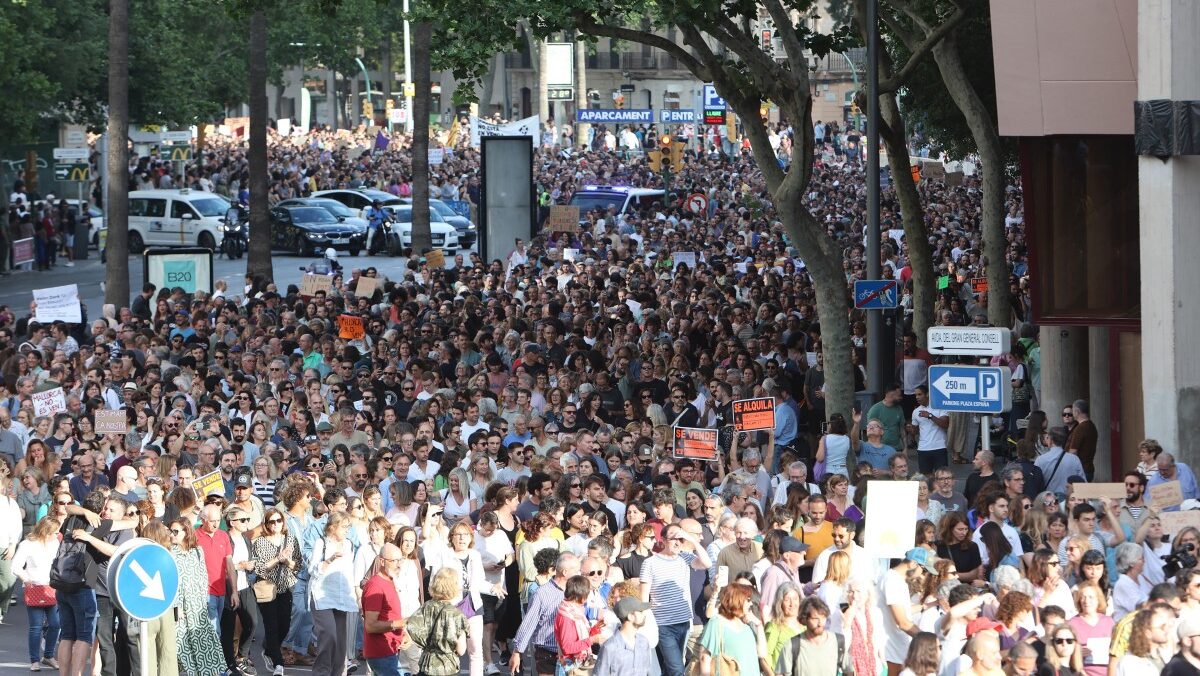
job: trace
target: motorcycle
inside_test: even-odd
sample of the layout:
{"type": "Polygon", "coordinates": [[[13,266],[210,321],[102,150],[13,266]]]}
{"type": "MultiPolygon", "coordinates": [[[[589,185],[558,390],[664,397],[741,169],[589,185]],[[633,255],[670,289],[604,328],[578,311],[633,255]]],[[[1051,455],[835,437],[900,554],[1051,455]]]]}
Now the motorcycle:
{"type": "Polygon", "coordinates": [[[302,272],[308,274],[330,276],[335,276],[343,273],[343,269],[337,259],[337,254],[334,249],[330,248],[325,250],[323,257],[313,261],[306,265],[299,268],[302,272]]]}
{"type": "Polygon", "coordinates": [[[367,253],[374,255],[383,252],[392,257],[402,256],[403,248],[400,233],[393,228],[393,220],[388,216],[381,223],[378,234],[371,238],[367,253]]]}
{"type": "Polygon", "coordinates": [[[235,205],[228,210],[223,220],[223,237],[220,247],[220,252],[224,254],[230,259],[240,258],[247,249],[248,227],[248,212],[242,205],[235,205]]]}

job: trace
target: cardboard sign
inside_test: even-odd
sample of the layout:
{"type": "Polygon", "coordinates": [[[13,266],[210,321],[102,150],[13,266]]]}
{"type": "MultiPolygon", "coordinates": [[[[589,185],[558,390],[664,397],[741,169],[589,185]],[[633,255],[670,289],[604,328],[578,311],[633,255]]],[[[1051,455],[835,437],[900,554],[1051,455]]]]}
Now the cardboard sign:
{"type": "MultiPolygon", "coordinates": [[[[35,242],[34,238],[27,238],[14,241],[12,245],[12,265],[17,266],[27,263],[31,263],[36,260],[35,249],[35,242]]],[[[102,235],[106,235],[107,229],[101,231],[102,235]]],[[[99,248],[103,249],[103,243],[99,248]]]]}
{"type": "Polygon", "coordinates": [[[921,173],[923,177],[934,179],[944,179],[946,173],[944,165],[940,162],[924,162],[921,166],[921,173]]]}
{"type": "Polygon", "coordinates": [[[343,339],[354,340],[360,340],[364,338],[365,334],[365,329],[362,317],[342,314],[338,316],[339,337],[343,339]]]}
{"type": "Polygon", "coordinates": [[[359,276],[355,289],[355,295],[361,297],[371,297],[379,286],[380,279],[366,276],[359,276]]]}
{"type": "Polygon", "coordinates": [[[921,177],[921,169],[919,165],[914,165],[910,167],[911,178],[914,184],[919,184],[921,177]]]}
{"type": "Polygon", "coordinates": [[[440,249],[433,249],[426,254],[425,257],[427,265],[432,269],[441,269],[445,267],[445,257],[444,252],[440,249]]]}
{"type": "Polygon", "coordinates": [[[78,288],[75,283],[63,286],[32,290],[33,296],[37,304],[35,312],[35,318],[39,323],[48,324],[58,321],[70,323],[78,323],[82,322],[78,288]]]}
{"type": "Polygon", "coordinates": [[[128,427],[128,421],[126,411],[122,409],[116,410],[96,410],[94,415],[95,419],[94,429],[97,434],[126,434],[128,427]]]}
{"type": "Polygon", "coordinates": [[[961,170],[956,172],[947,172],[945,176],[945,182],[948,187],[954,187],[961,186],[964,181],[964,174],[961,170]]]}
{"type": "Polygon", "coordinates": [[[988,292],[988,280],[984,277],[971,278],[971,284],[973,293],[981,294],[988,292]]]}
{"type": "Polygon", "coordinates": [[[695,252],[673,252],[673,269],[677,269],[681,265],[687,265],[689,270],[695,271],[697,258],[695,252]]]}
{"type": "Polygon", "coordinates": [[[674,448],[673,457],[680,459],[690,459],[706,461],[716,461],[718,456],[718,430],[680,427],[673,427],[674,448]]]}
{"type": "Polygon", "coordinates": [[[224,485],[219,469],[193,480],[191,485],[198,495],[201,500],[211,494],[224,495],[224,485]]]}
{"type": "Polygon", "coordinates": [[[874,509],[865,509],[866,514],[864,528],[864,549],[870,558],[901,558],[915,544],[915,531],[912,525],[917,519],[918,482],[914,481],[869,481],[866,501],[874,509]]]}
{"type": "Polygon", "coordinates": [[[733,424],[736,431],[745,432],[764,430],[775,430],[775,403],[772,397],[733,401],[732,405],[733,417],[733,424]]]}
{"type": "Polygon", "coordinates": [[[327,275],[305,274],[302,279],[300,289],[300,295],[310,297],[314,296],[319,292],[324,292],[327,296],[332,288],[332,277],[327,275]]]}
{"type": "Polygon", "coordinates": [[[1087,500],[1094,499],[1110,498],[1120,500],[1125,499],[1127,495],[1123,483],[1074,483],[1072,486],[1073,495],[1078,498],[1087,500]]]}
{"type": "Polygon", "coordinates": [[[34,406],[34,415],[38,417],[45,416],[51,416],[66,411],[65,396],[63,388],[59,387],[41,392],[35,392],[31,396],[34,406]]]}
{"type": "Polygon", "coordinates": [[[577,206],[563,205],[551,205],[549,211],[549,215],[546,224],[547,229],[551,232],[563,232],[574,233],[579,231],[579,216],[580,208],[577,206]]]}
{"type": "Polygon", "coordinates": [[[1158,516],[1166,533],[1172,536],[1176,535],[1182,529],[1188,527],[1192,527],[1200,529],[1200,511],[1196,510],[1186,510],[1188,511],[1168,512],[1160,513],[1158,516]]]}
{"type": "Polygon", "coordinates": [[[1183,501],[1181,485],[1179,480],[1173,480],[1150,487],[1149,490],[1150,502],[1155,508],[1159,510],[1180,505],[1183,501]]]}

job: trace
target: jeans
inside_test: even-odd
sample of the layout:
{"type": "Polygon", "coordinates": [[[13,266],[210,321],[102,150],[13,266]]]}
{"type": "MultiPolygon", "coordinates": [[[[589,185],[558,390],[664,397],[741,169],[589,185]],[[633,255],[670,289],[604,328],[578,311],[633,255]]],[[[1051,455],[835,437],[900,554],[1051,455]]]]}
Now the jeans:
{"type": "Polygon", "coordinates": [[[47,607],[26,607],[29,622],[28,639],[30,663],[37,662],[43,657],[54,657],[55,655],[60,633],[59,613],[57,605],[47,607]],[[45,639],[43,648],[43,634],[45,639]]]}
{"type": "Polygon", "coordinates": [[[140,655],[136,641],[136,632],[132,639],[129,634],[129,617],[118,609],[109,596],[96,595],[98,613],[97,632],[100,654],[104,656],[115,655],[116,659],[101,659],[101,672],[103,676],[113,676],[140,673],[140,655]]]}
{"type": "Polygon", "coordinates": [[[383,657],[366,659],[372,673],[375,676],[400,676],[398,657],[395,655],[383,657]]]}
{"type": "Polygon", "coordinates": [[[307,592],[309,580],[305,579],[298,579],[292,591],[292,600],[290,612],[290,629],[283,645],[300,654],[306,654],[313,635],[313,620],[311,611],[308,606],[307,592]]]}
{"type": "Polygon", "coordinates": [[[248,588],[237,592],[238,606],[235,610],[231,603],[226,606],[221,617],[221,629],[220,633],[222,649],[228,669],[232,672],[236,667],[236,660],[247,658],[251,645],[251,638],[257,625],[261,622],[256,601],[252,589],[248,588]],[[236,623],[240,619],[241,629],[237,653],[234,653],[234,643],[236,623]]]}
{"type": "Polygon", "coordinates": [[[659,632],[658,656],[663,676],[683,676],[684,672],[683,656],[689,631],[691,627],[690,621],[668,625],[660,625],[659,632]]]}
{"type": "Polygon", "coordinates": [[[274,664],[283,665],[283,657],[281,651],[281,645],[288,632],[290,625],[293,599],[290,591],[280,591],[273,601],[258,605],[264,629],[263,650],[264,654],[271,659],[274,664]]]}
{"type": "Polygon", "coordinates": [[[919,472],[929,477],[937,468],[949,466],[949,459],[947,449],[943,448],[934,450],[918,451],[917,456],[919,472]]]}
{"type": "Polygon", "coordinates": [[[97,608],[97,597],[92,589],[86,587],[77,591],[68,593],[60,592],[56,595],[59,604],[60,632],[59,640],[72,641],[79,641],[90,644],[95,641],[98,609],[97,608]]]}
{"type": "Polygon", "coordinates": [[[219,638],[222,634],[221,627],[221,618],[225,605],[225,597],[208,594],[207,611],[208,618],[219,638]]]}

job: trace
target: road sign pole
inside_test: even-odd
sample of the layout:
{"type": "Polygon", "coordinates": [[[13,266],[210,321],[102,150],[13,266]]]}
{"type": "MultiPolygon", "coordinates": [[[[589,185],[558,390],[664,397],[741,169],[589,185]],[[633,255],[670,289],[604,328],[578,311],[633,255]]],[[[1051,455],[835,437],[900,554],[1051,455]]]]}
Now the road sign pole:
{"type": "Polygon", "coordinates": [[[90,218],[85,197],[85,182],[79,180],[77,184],[78,190],[78,200],[77,219],[75,235],[75,244],[72,259],[77,260],[85,260],[88,256],[90,225],[90,218]]]}
{"type": "MultiPolygon", "coordinates": [[[[879,33],[877,11],[877,0],[866,0],[867,56],[867,100],[868,107],[866,152],[867,216],[867,235],[866,242],[867,274],[870,279],[880,279],[882,274],[881,251],[878,133],[879,113],[878,72],[879,33]]],[[[882,313],[870,312],[867,317],[868,357],[868,389],[873,391],[872,401],[877,401],[895,380],[894,367],[895,337],[882,313]]]]}
{"type": "Polygon", "coordinates": [[[991,415],[983,415],[980,417],[981,423],[981,450],[990,450],[991,446],[991,432],[990,428],[991,424],[991,415]]]}
{"type": "Polygon", "coordinates": [[[140,676],[152,676],[149,669],[150,649],[149,622],[140,620],[133,620],[138,622],[139,626],[139,630],[140,676]]]}

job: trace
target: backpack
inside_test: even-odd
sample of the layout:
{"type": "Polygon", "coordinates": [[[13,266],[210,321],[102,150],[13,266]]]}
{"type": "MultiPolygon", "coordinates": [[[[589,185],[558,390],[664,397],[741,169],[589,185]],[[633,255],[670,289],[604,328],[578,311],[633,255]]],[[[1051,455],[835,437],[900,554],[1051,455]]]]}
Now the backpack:
{"type": "MultiPolygon", "coordinates": [[[[51,565],[50,578],[50,586],[59,592],[72,593],[84,588],[86,584],[85,575],[90,559],[86,543],[75,539],[69,535],[71,528],[64,527],[65,536],[51,565]]],[[[70,519],[67,523],[73,525],[70,519]]]]}

